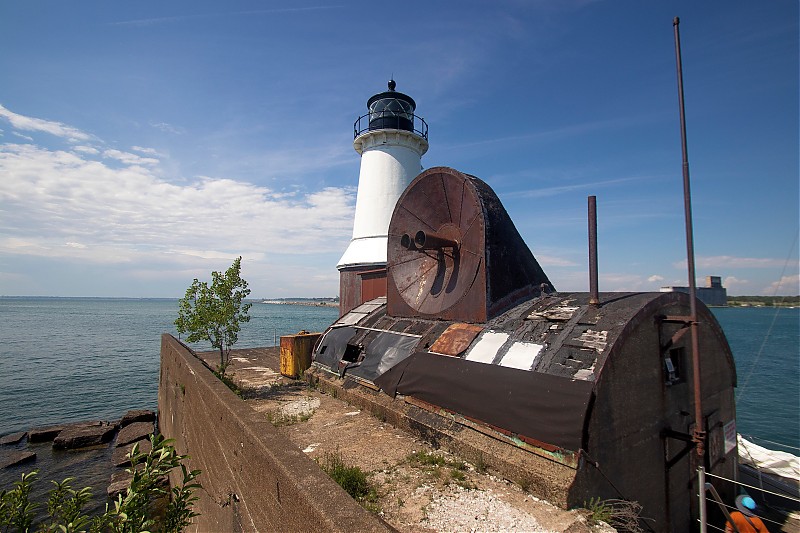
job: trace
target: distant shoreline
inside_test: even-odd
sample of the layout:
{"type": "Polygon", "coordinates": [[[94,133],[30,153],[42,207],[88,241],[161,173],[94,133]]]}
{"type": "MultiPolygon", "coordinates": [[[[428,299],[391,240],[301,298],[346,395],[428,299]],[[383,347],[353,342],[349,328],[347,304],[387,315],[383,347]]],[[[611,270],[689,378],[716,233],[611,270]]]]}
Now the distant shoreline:
{"type": "Polygon", "coordinates": [[[281,305],[298,305],[302,306],[325,307],[339,307],[339,302],[325,301],[305,300],[301,301],[293,300],[263,300],[258,303],[264,304],[281,305]]]}

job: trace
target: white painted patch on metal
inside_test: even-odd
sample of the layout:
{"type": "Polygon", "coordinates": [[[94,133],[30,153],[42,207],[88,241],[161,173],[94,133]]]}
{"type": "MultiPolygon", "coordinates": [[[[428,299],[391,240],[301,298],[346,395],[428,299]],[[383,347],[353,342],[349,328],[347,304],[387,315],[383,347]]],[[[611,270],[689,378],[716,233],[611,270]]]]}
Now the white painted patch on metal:
{"type": "Polygon", "coordinates": [[[512,345],[499,363],[501,366],[523,370],[530,370],[533,366],[535,360],[543,348],[541,344],[521,342],[515,342],[512,345]]]}
{"type": "Polygon", "coordinates": [[[470,361],[491,364],[500,349],[509,338],[509,334],[505,333],[497,333],[493,331],[485,331],[479,338],[466,355],[465,359],[470,361]]]}

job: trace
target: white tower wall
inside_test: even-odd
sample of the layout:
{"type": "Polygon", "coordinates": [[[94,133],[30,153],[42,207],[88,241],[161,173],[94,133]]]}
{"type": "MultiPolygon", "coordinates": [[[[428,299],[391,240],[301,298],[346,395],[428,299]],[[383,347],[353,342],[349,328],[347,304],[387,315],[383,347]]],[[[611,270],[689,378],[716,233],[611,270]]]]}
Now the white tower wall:
{"type": "Polygon", "coordinates": [[[377,265],[385,265],[386,260],[388,229],[392,213],[398,199],[407,186],[421,171],[421,158],[428,148],[427,140],[413,132],[391,129],[381,129],[367,132],[357,137],[354,142],[354,147],[361,155],[361,160],[352,240],[337,266],[339,269],[356,266],[377,265]]]}

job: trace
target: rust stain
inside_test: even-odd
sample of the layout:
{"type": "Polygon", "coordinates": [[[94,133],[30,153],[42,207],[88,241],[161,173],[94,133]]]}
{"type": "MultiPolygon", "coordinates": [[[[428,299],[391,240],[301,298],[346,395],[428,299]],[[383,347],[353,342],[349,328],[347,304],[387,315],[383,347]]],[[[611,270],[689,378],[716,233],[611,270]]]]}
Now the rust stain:
{"type": "Polygon", "coordinates": [[[475,325],[463,323],[457,323],[449,326],[434,343],[430,348],[429,351],[439,354],[453,356],[459,356],[467,349],[478,334],[483,331],[483,327],[475,325]]]}

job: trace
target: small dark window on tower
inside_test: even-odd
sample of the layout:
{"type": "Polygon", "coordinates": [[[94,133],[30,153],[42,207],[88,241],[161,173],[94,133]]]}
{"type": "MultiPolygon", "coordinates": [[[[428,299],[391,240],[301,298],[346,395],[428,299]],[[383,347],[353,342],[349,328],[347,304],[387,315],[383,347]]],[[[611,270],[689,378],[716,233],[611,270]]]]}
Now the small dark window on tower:
{"type": "Polygon", "coordinates": [[[668,386],[683,382],[685,379],[684,371],[685,365],[685,352],[684,348],[675,348],[670,350],[665,356],[664,361],[665,381],[668,386]]]}

